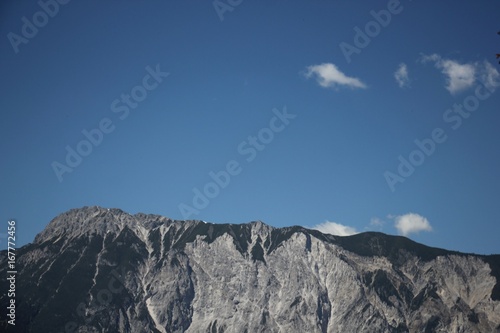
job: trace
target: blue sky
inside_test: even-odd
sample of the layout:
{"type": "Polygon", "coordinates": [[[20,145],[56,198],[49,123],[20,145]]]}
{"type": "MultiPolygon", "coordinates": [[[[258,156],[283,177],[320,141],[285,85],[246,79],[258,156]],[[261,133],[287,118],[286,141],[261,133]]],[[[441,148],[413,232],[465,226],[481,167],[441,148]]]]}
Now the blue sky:
{"type": "Polygon", "coordinates": [[[8,219],[17,219],[17,245],[27,244],[54,217],[68,209],[89,205],[120,208],[131,213],[144,212],[164,215],[176,219],[197,219],[219,223],[242,223],[259,219],[275,227],[298,225],[343,234],[373,230],[404,235],[428,245],[481,254],[499,253],[500,153],[498,69],[495,53],[500,52],[499,26],[495,14],[500,8],[497,2],[461,1],[231,1],[43,1],[1,2],[0,103],[1,115],[0,216],[6,232],[8,219]]]}

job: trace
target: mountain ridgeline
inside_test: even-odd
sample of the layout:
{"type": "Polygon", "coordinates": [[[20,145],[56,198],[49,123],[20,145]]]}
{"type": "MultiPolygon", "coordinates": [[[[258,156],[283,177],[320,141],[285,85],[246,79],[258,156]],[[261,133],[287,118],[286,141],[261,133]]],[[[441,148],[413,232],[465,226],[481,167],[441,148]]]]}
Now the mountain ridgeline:
{"type": "MultiPolygon", "coordinates": [[[[118,209],[108,209],[94,206],[70,210],[53,219],[33,242],[17,250],[16,326],[8,325],[6,321],[0,323],[0,330],[7,332],[169,332],[246,333],[261,332],[334,332],[338,333],[427,332],[500,332],[500,255],[485,256],[459,253],[425,246],[402,237],[369,232],[347,237],[334,236],[301,227],[274,228],[261,222],[242,224],[213,224],[200,221],[177,221],[158,215],[128,214],[118,209]]],[[[0,275],[7,275],[7,254],[4,250],[0,255],[0,275]]],[[[4,310],[10,302],[5,292],[0,297],[0,305],[4,310]]],[[[8,290],[7,280],[1,278],[0,289],[8,290]]]]}

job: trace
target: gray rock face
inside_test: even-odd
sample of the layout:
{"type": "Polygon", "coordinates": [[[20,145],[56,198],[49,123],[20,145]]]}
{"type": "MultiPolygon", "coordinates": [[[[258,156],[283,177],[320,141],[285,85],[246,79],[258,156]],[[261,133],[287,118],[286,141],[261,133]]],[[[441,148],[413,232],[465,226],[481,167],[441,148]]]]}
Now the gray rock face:
{"type": "MultiPolygon", "coordinates": [[[[259,222],[239,225],[206,223],[202,221],[175,221],[161,216],[140,214],[130,215],[120,210],[86,206],[57,216],[33,242],[17,251],[18,270],[16,302],[17,314],[16,327],[8,326],[6,331],[31,332],[328,332],[334,333],[421,332],[500,332],[500,256],[481,256],[464,254],[426,247],[404,238],[376,233],[365,233],[347,237],[338,237],[299,227],[274,228],[259,222]]],[[[5,276],[6,252],[0,254],[0,275],[5,276]]],[[[0,306],[7,306],[8,299],[3,294],[0,299],[0,306]]],[[[6,281],[2,279],[0,287],[7,291],[6,281]]]]}

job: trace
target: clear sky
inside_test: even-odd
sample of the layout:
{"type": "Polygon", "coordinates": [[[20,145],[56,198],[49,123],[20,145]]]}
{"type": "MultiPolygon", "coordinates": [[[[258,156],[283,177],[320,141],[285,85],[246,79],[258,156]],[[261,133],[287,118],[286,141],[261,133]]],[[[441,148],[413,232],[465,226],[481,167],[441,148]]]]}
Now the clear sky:
{"type": "Polygon", "coordinates": [[[197,219],[219,223],[243,223],[259,219],[275,227],[298,225],[343,234],[373,230],[404,235],[428,245],[481,254],[500,253],[500,188],[499,73],[495,53],[500,53],[499,1],[350,1],[342,0],[304,1],[195,0],[158,1],[3,1],[0,5],[0,108],[1,112],[0,217],[0,245],[4,247],[8,219],[17,219],[17,245],[27,244],[57,215],[69,209],[90,205],[120,208],[130,213],[144,212],[164,215],[176,219],[197,219]]]}

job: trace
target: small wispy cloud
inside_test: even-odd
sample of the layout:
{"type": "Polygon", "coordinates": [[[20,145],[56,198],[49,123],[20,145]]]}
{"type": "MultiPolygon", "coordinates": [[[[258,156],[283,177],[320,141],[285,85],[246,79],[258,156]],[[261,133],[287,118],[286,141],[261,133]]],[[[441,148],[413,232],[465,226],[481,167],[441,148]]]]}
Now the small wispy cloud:
{"type": "Polygon", "coordinates": [[[386,222],[377,217],[373,217],[375,218],[371,218],[370,222],[370,226],[375,227],[383,227],[385,223],[386,222]]]}
{"type": "Polygon", "coordinates": [[[405,63],[401,63],[398,68],[394,74],[394,76],[400,88],[410,87],[410,82],[408,70],[407,66],[405,63]]]}
{"type": "Polygon", "coordinates": [[[431,225],[428,220],[424,217],[418,214],[412,213],[402,215],[394,217],[395,227],[401,235],[406,236],[413,233],[418,233],[423,231],[427,231],[429,232],[433,230],[431,225]]]}
{"type": "Polygon", "coordinates": [[[484,59],[483,63],[478,65],[479,68],[478,73],[479,71],[479,80],[488,88],[492,90],[496,89],[500,84],[500,74],[496,68],[490,63],[484,59]]]}
{"type": "Polygon", "coordinates": [[[446,78],[446,83],[445,88],[452,94],[460,92],[472,87],[477,80],[479,80],[489,88],[496,88],[499,84],[499,80],[500,74],[488,61],[472,63],[461,63],[455,60],[446,59],[437,54],[430,55],[422,55],[421,60],[422,63],[433,62],[436,68],[440,69],[446,78]]]}
{"type": "Polygon", "coordinates": [[[308,66],[304,75],[308,78],[315,77],[319,85],[325,88],[337,88],[343,86],[354,88],[367,88],[366,84],[359,79],[354,77],[350,77],[346,75],[337,68],[337,66],[331,63],[322,63],[324,64],[308,66]]]}
{"type": "Polygon", "coordinates": [[[312,229],[318,230],[324,233],[340,236],[348,236],[353,235],[358,233],[358,232],[355,228],[337,223],[328,221],[325,222],[320,224],[315,225],[312,229]]]}

